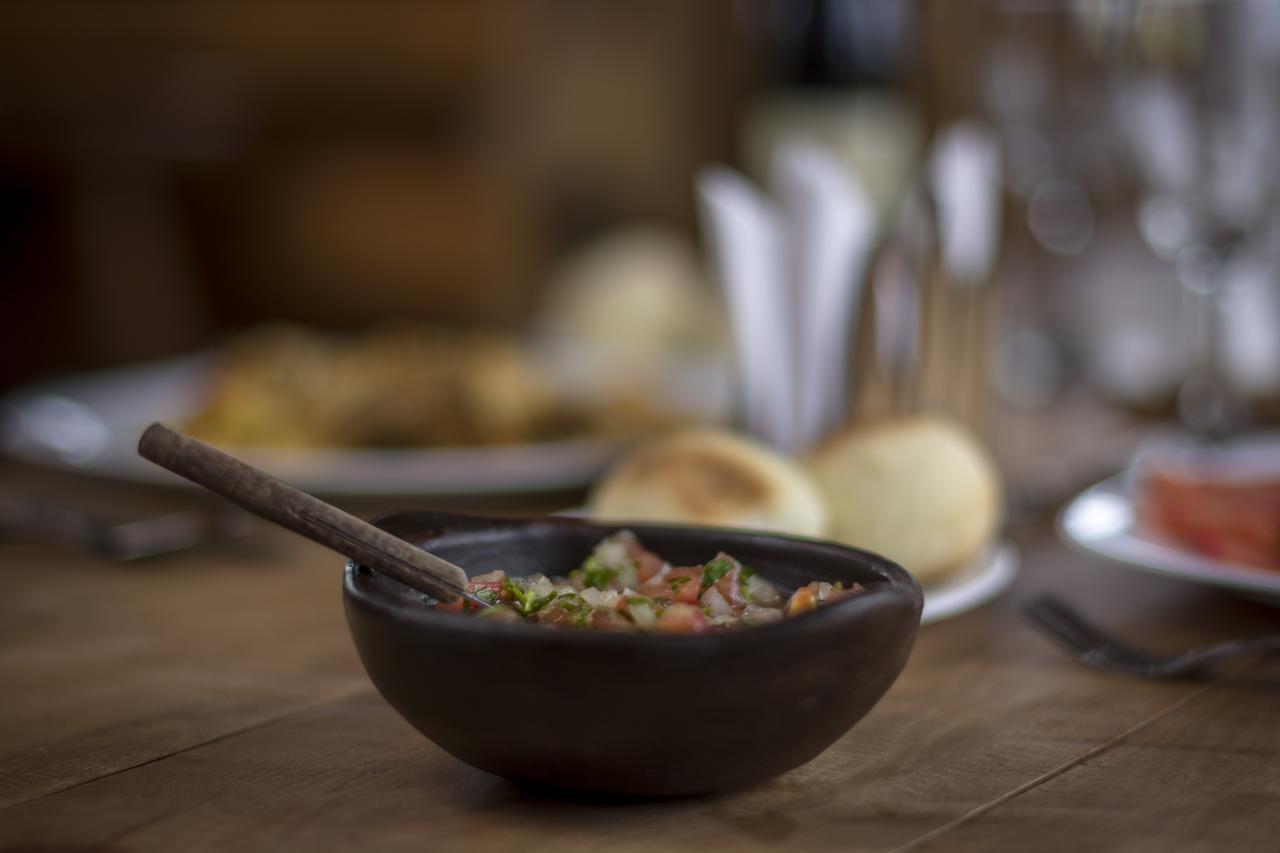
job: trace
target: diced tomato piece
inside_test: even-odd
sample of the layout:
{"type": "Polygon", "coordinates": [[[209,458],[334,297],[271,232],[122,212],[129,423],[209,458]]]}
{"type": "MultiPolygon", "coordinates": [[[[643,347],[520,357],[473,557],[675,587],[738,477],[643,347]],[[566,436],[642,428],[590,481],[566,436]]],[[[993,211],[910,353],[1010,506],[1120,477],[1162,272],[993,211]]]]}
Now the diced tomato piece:
{"type": "Polygon", "coordinates": [[[828,605],[844,599],[854,597],[864,592],[864,588],[860,584],[854,583],[847,588],[832,590],[827,596],[823,605],[828,605]]]}
{"type": "Polygon", "coordinates": [[[639,592],[654,597],[665,597],[677,602],[692,604],[698,602],[702,570],[701,566],[673,568],[665,573],[652,578],[641,586],[639,592]]]}
{"type": "Polygon", "coordinates": [[[469,591],[473,594],[484,592],[493,596],[495,600],[510,601],[511,597],[509,591],[505,590],[504,583],[500,581],[495,581],[479,582],[472,580],[468,585],[469,591]]]}
{"type": "Polygon", "coordinates": [[[786,611],[789,617],[816,610],[818,606],[814,588],[817,584],[810,584],[796,590],[787,602],[786,611]]]}
{"type": "Polygon", "coordinates": [[[589,624],[592,629],[601,630],[631,630],[635,627],[631,622],[615,610],[597,610],[591,614],[589,624]]]}
{"type": "Polygon", "coordinates": [[[633,538],[627,542],[627,555],[636,567],[638,580],[642,583],[662,573],[668,565],[661,557],[645,548],[637,539],[633,538]]]}
{"type": "Polygon", "coordinates": [[[577,624],[576,615],[557,604],[551,604],[538,611],[536,615],[536,620],[539,624],[563,627],[570,627],[577,624]]]}
{"type": "Polygon", "coordinates": [[[682,634],[705,632],[709,627],[706,617],[699,608],[691,604],[675,603],[662,612],[658,617],[654,626],[654,630],[666,633],[677,633],[682,634]]]}
{"type": "Polygon", "coordinates": [[[748,602],[742,591],[741,578],[741,566],[735,562],[734,567],[713,585],[729,605],[739,612],[748,602]]]}

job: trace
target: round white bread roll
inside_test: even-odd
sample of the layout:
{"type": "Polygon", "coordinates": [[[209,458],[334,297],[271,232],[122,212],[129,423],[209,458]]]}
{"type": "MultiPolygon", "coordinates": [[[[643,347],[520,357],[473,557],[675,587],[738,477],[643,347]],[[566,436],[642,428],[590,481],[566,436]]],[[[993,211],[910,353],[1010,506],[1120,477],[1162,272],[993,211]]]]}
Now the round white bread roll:
{"type": "Polygon", "coordinates": [[[831,513],[831,535],[838,541],[884,555],[904,566],[923,583],[933,582],[972,561],[991,540],[999,520],[1001,500],[1000,479],[986,450],[964,428],[944,420],[920,417],[850,429],[823,443],[809,458],[809,469],[825,496],[831,513]]]}
{"type": "Polygon", "coordinates": [[[595,487],[588,501],[588,513],[598,520],[681,523],[751,528],[816,537],[826,533],[828,513],[822,497],[803,469],[791,460],[749,440],[720,431],[696,428],[653,440],[627,453],[595,487]]]}

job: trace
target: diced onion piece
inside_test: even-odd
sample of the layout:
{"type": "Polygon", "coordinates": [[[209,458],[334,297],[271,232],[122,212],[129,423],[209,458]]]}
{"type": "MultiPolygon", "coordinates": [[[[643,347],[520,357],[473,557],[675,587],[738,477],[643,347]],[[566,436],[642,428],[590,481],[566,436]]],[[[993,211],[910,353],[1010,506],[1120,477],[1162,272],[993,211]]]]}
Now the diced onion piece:
{"type": "Polygon", "coordinates": [[[638,627],[645,628],[649,628],[653,627],[657,619],[657,615],[652,605],[646,600],[634,600],[627,603],[627,612],[638,627]]]}
{"type": "Polygon", "coordinates": [[[606,609],[612,609],[617,606],[620,596],[618,590],[601,590],[593,588],[585,588],[581,593],[582,598],[591,608],[606,609]]]}
{"type": "Polygon", "coordinates": [[[781,620],[784,615],[782,608],[761,606],[752,604],[747,606],[742,615],[742,621],[744,625],[757,626],[781,620]]]}
{"type": "Polygon", "coordinates": [[[711,617],[726,616],[733,616],[733,609],[716,587],[712,586],[701,596],[700,603],[707,608],[711,617]]]}
{"type": "Polygon", "coordinates": [[[617,533],[601,541],[594,550],[594,554],[603,567],[615,571],[628,561],[627,537],[625,533],[617,533]]]}
{"type": "Polygon", "coordinates": [[[751,603],[768,607],[776,607],[782,603],[782,595],[772,584],[757,575],[751,575],[746,582],[747,597],[751,603]]]}
{"type": "Polygon", "coordinates": [[[555,587],[548,577],[540,574],[532,576],[527,580],[526,589],[535,599],[541,599],[556,592],[555,587]]]}

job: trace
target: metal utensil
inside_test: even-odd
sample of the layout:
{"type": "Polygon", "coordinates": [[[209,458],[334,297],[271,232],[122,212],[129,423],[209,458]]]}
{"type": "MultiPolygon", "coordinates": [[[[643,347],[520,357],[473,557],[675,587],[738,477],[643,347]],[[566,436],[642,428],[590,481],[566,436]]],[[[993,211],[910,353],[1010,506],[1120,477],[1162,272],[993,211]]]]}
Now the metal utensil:
{"type": "Polygon", "coordinates": [[[1048,594],[1037,597],[1024,607],[1024,615],[1033,624],[1084,664],[1101,670],[1152,679],[1172,679],[1198,674],[1216,662],[1241,656],[1280,650],[1280,634],[1230,640],[1173,654],[1155,654],[1129,646],[1091,624],[1072,608],[1056,597],[1048,594]]]}
{"type": "Polygon", "coordinates": [[[104,520],[90,513],[54,502],[29,498],[0,498],[0,537],[16,540],[35,541],[78,550],[108,561],[130,561],[193,548],[208,542],[241,538],[252,528],[252,519],[235,509],[212,511],[196,509],[174,511],[123,523],[104,520]]]}
{"type": "Polygon", "coordinates": [[[251,513],[285,527],[377,571],[383,572],[410,587],[447,603],[462,598],[478,607],[489,607],[487,603],[468,592],[465,570],[381,529],[293,487],[259,469],[160,423],[153,423],[141,436],[137,452],[143,457],[230,500],[251,513]]]}

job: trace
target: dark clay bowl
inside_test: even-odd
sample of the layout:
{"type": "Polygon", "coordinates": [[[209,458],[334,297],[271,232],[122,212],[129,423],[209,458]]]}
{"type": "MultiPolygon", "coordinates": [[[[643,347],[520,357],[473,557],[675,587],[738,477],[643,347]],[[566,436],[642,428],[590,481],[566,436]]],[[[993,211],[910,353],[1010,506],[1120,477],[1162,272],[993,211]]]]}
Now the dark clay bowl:
{"type": "MultiPolygon", "coordinates": [[[[914,641],[922,607],[922,590],[904,569],[877,555],[829,543],[729,530],[628,525],[650,549],[676,564],[699,564],[724,549],[787,591],[812,580],[859,582],[867,593],[780,623],[710,635],[683,636],[603,633],[518,624],[501,624],[431,609],[421,594],[361,566],[348,565],[344,581],[345,612],[358,652],[375,686],[397,711],[432,741],[470,765],[514,780],[585,792],[630,796],[694,795],[746,787],[807,762],[848,731],[883,696],[905,665],[914,641]]],[[[500,568],[513,575],[564,574],[583,560],[600,538],[623,527],[569,519],[493,520],[430,512],[397,512],[375,523],[477,574],[500,568]]]]}

